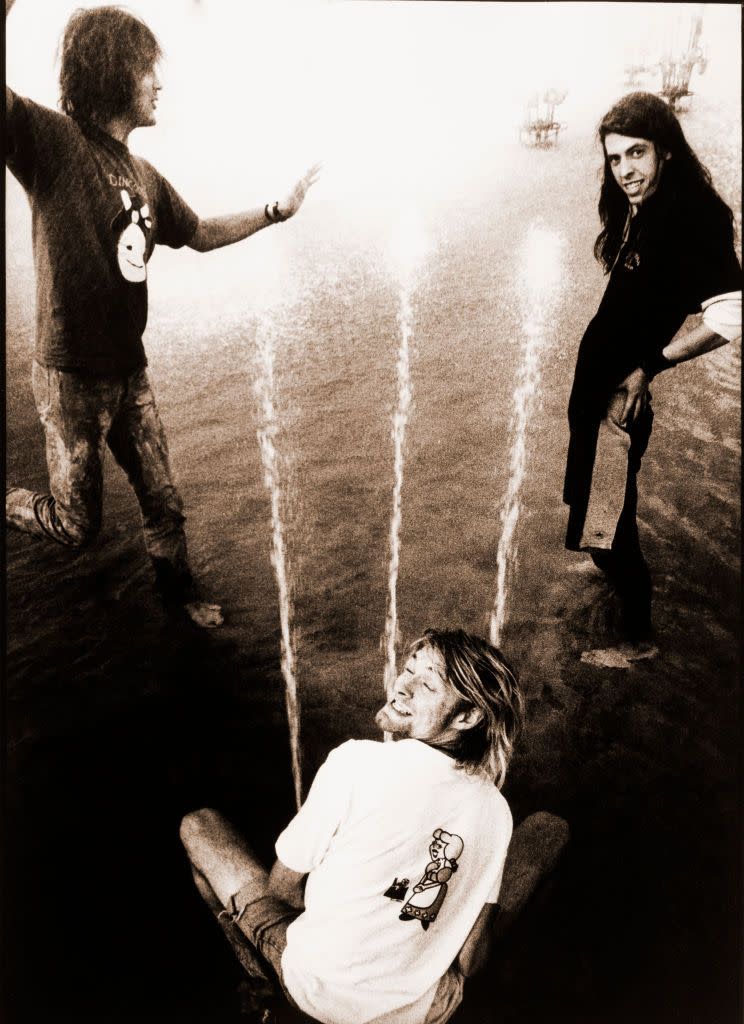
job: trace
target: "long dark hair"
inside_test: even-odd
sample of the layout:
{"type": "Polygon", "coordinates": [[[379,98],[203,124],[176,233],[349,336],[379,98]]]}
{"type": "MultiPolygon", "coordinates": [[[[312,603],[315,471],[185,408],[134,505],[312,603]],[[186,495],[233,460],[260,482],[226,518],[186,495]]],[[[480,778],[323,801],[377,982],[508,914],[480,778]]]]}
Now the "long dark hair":
{"type": "Polygon", "coordinates": [[[652,93],[635,92],[622,97],[604,116],[598,127],[598,137],[604,153],[603,178],[599,197],[598,210],[602,228],[594,244],[594,255],[608,273],[612,267],[620,249],[628,213],[628,199],[616,182],[604,146],[606,136],[611,133],[652,141],[658,156],[670,154],[671,158],[665,162],[658,191],[654,198],[655,204],[671,212],[691,199],[718,214],[727,225],[733,242],[733,213],[714,188],[710,173],[695,154],[686,139],[679,121],[667,103],[652,93]]]}
{"type": "Polygon", "coordinates": [[[60,44],[60,106],[64,112],[77,120],[103,123],[123,114],[130,108],[140,78],[153,68],[163,53],[156,37],[145,23],[121,7],[106,6],[88,10],[78,9],[70,16],[60,44]]]}
{"type": "Polygon", "coordinates": [[[458,630],[427,629],[423,635],[411,645],[410,654],[426,646],[438,653],[443,662],[445,678],[461,698],[456,710],[474,706],[481,711],[481,719],[475,726],[461,733],[456,754],[459,766],[468,772],[479,772],[491,779],[499,789],[503,785],[516,738],[521,728],[524,714],[524,702],[516,673],[499,649],[480,637],[458,630]]]}

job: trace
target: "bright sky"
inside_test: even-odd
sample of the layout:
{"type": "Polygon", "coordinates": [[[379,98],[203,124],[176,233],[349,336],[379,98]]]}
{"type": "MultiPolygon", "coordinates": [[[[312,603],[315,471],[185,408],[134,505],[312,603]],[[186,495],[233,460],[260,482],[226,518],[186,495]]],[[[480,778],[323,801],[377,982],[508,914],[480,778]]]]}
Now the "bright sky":
{"type": "MultiPolygon", "coordinates": [[[[317,194],[373,197],[391,190],[415,196],[442,190],[468,178],[503,139],[513,140],[526,94],[555,84],[569,91],[559,116],[573,127],[595,124],[606,105],[622,91],[622,66],[664,38],[686,38],[692,5],[642,3],[482,3],[301,0],[132,0],[127,6],[151,25],[166,51],[158,129],[135,132],[131,148],[148,156],[204,215],[246,205],[296,178],[311,162],[324,161],[324,172],[317,194]]],[[[57,105],[55,47],[71,10],[96,5],[88,0],[17,0],[7,28],[7,81],[19,91],[51,106],[57,105]]],[[[699,87],[739,95],[739,6],[707,3],[704,8],[704,41],[713,57],[699,87]]]]}

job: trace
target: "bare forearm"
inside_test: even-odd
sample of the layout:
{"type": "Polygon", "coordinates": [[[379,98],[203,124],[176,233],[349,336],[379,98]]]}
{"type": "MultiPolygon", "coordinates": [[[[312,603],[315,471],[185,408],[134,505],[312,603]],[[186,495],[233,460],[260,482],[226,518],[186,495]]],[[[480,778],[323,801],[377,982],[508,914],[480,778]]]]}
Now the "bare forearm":
{"type": "Polygon", "coordinates": [[[305,876],[296,873],[286,868],[278,859],[271,870],[268,885],[269,893],[296,909],[304,909],[304,890],[305,876]]]}
{"type": "Polygon", "coordinates": [[[250,236],[265,227],[272,223],[266,219],[264,207],[248,211],[200,220],[194,235],[189,243],[189,247],[200,252],[206,252],[238,242],[250,236]]]}
{"type": "Polygon", "coordinates": [[[673,363],[682,362],[691,359],[722,346],[727,343],[727,339],[716,333],[704,323],[700,324],[676,338],[663,349],[662,355],[673,363]]]}
{"type": "Polygon", "coordinates": [[[320,167],[316,165],[308,170],[285,197],[266,206],[234,214],[200,220],[194,235],[189,243],[189,247],[197,251],[206,252],[238,242],[273,223],[289,219],[297,213],[303,202],[308,189],[316,181],[320,167]]]}

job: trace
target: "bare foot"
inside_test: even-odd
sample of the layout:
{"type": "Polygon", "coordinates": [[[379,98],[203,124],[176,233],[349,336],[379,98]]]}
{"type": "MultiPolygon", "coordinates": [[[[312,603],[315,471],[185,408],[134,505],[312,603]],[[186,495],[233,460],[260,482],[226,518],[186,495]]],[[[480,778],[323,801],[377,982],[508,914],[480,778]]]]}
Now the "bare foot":
{"type": "Polygon", "coordinates": [[[215,628],[223,624],[224,620],[220,606],[216,604],[199,601],[193,601],[183,605],[184,610],[191,620],[198,626],[202,628],[215,628]]]}
{"type": "Polygon", "coordinates": [[[598,649],[581,652],[581,662],[597,667],[623,669],[630,668],[634,662],[654,658],[658,653],[658,648],[652,644],[646,643],[635,645],[628,643],[623,643],[603,649],[598,649]]]}

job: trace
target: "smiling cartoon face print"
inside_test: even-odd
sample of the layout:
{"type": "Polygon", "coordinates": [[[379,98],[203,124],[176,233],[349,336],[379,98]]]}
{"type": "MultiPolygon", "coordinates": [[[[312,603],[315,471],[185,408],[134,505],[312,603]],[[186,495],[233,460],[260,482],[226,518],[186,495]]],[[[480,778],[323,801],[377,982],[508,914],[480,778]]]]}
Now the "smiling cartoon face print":
{"type": "Polygon", "coordinates": [[[117,240],[117,262],[122,275],[129,283],[143,283],[147,278],[146,257],[148,234],[152,227],[149,208],[146,203],[137,209],[127,189],[121,189],[120,194],[124,208],[116,217],[113,225],[117,240]]]}

